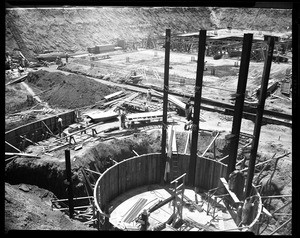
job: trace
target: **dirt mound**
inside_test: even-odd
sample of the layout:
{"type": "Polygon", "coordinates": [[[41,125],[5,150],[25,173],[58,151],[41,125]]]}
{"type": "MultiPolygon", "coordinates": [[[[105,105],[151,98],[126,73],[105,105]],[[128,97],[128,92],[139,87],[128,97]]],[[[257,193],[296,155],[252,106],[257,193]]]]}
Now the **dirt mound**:
{"type": "Polygon", "coordinates": [[[22,85],[23,84],[18,83],[18,84],[11,85],[7,85],[5,88],[5,114],[13,113],[29,109],[30,108],[36,104],[36,102],[28,100],[31,98],[29,98],[30,94],[26,91],[22,85]]]}
{"type": "Polygon", "coordinates": [[[44,92],[40,96],[41,99],[49,104],[50,106],[55,107],[71,109],[79,108],[95,104],[96,102],[101,100],[105,96],[112,93],[118,91],[118,89],[96,82],[83,76],[77,75],[66,75],[62,73],[56,72],[50,72],[42,70],[38,70],[40,71],[30,73],[28,76],[28,82],[35,87],[44,92]]]}
{"type": "Polygon", "coordinates": [[[72,220],[65,214],[59,211],[53,211],[51,208],[51,203],[50,199],[55,197],[53,193],[49,191],[33,185],[19,184],[21,185],[11,185],[5,182],[5,232],[9,232],[11,230],[90,230],[92,229],[78,221],[72,220]]]}

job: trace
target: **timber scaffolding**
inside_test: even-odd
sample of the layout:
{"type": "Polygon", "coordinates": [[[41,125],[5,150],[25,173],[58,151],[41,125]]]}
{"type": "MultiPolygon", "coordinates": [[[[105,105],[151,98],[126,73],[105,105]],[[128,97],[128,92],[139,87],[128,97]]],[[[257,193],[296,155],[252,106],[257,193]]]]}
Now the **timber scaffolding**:
{"type": "MultiPolygon", "coordinates": [[[[205,158],[204,156],[209,147],[213,145],[218,133],[215,136],[205,152],[201,155],[198,154],[197,145],[199,126],[201,97],[206,35],[206,30],[199,30],[197,72],[195,90],[195,108],[192,126],[191,151],[190,155],[180,154],[172,146],[173,139],[167,136],[166,131],[168,127],[167,116],[168,88],[170,43],[170,30],[167,28],[165,43],[165,73],[164,78],[163,101],[162,153],[141,155],[117,163],[100,175],[94,187],[94,199],[97,210],[97,216],[100,221],[98,229],[103,230],[108,230],[112,227],[123,230],[139,230],[137,223],[141,223],[140,230],[184,230],[188,226],[199,231],[251,231],[259,235],[259,229],[264,216],[272,216],[263,205],[260,193],[252,182],[255,165],[257,148],[264,107],[271,64],[273,56],[274,37],[268,37],[268,53],[266,57],[255,127],[254,135],[249,143],[244,143],[244,147],[251,145],[251,159],[247,173],[247,181],[241,174],[246,170],[237,169],[239,163],[245,165],[242,161],[236,162],[239,142],[242,137],[240,130],[251,49],[252,39],[252,34],[245,34],[244,36],[239,79],[235,102],[234,121],[232,128],[232,132],[229,136],[231,151],[227,158],[227,165],[219,161],[205,158]],[[151,206],[146,206],[147,199],[140,198],[122,217],[129,213],[124,220],[113,217],[114,212],[119,208],[120,202],[116,205],[115,201],[123,195],[146,185],[146,190],[155,193],[154,185],[167,191],[172,191],[171,196],[159,201],[151,206]],[[210,216],[210,221],[204,224],[188,217],[183,218],[183,209],[187,207],[187,203],[199,212],[198,217],[203,212],[210,216]],[[154,210],[162,208],[168,204],[174,209],[168,218],[159,221],[151,216],[154,210]],[[224,226],[225,220],[220,209],[221,203],[230,214],[229,218],[233,219],[233,227],[224,226]],[[169,182],[171,169],[176,181],[183,178],[180,186],[171,189],[173,181],[169,182]],[[184,193],[189,189],[195,194],[195,202],[184,193]],[[198,194],[202,194],[201,205],[198,204],[198,194]],[[156,226],[150,224],[153,219],[157,221],[156,226]],[[218,219],[218,224],[213,223],[218,219]]],[[[131,194],[127,199],[135,197],[131,194]]],[[[140,190],[138,194],[145,194],[140,190]]],[[[122,216],[119,210],[118,216],[122,216]]],[[[285,226],[291,219],[284,224],[285,226]]]]}

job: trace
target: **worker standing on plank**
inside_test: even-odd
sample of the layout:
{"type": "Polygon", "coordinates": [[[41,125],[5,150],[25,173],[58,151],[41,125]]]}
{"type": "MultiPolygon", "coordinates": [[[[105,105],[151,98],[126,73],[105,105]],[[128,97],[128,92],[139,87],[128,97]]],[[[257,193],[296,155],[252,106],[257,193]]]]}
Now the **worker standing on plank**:
{"type": "Polygon", "coordinates": [[[65,52],[66,62],[67,64],[68,62],[68,60],[69,56],[67,52],[65,52]]]}
{"type": "Polygon", "coordinates": [[[191,100],[189,99],[186,105],[185,110],[185,114],[187,122],[185,123],[184,128],[185,130],[189,130],[192,124],[192,109],[191,100]]]}
{"type": "Polygon", "coordinates": [[[62,131],[63,126],[62,119],[61,117],[56,116],[57,120],[57,127],[59,135],[59,137],[61,137],[62,131]]]}
{"type": "Polygon", "coordinates": [[[125,123],[126,113],[124,108],[119,108],[119,113],[120,129],[121,130],[125,129],[125,123]]]}
{"type": "Polygon", "coordinates": [[[147,101],[149,101],[150,103],[151,99],[151,90],[149,88],[147,91],[147,101]]]}

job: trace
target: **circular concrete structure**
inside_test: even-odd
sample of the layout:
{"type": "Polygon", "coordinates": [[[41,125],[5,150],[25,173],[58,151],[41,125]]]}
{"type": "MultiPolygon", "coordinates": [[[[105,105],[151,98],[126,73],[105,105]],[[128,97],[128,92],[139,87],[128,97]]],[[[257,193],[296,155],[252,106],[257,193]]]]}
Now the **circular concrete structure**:
{"type": "MultiPolygon", "coordinates": [[[[172,196],[174,184],[164,186],[160,185],[164,174],[161,170],[161,154],[155,153],[133,157],[122,161],[107,169],[99,178],[96,183],[94,190],[94,199],[100,220],[105,220],[116,228],[123,230],[139,230],[140,225],[136,222],[136,218],[142,213],[144,209],[148,210],[156,204],[172,196]]],[[[253,230],[262,210],[261,200],[258,192],[254,186],[251,196],[257,197],[257,203],[254,209],[248,226],[238,227],[236,219],[232,212],[235,206],[233,203],[226,204],[221,196],[227,193],[219,178],[226,177],[227,166],[219,162],[197,156],[195,181],[189,181],[186,175],[184,194],[182,202],[182,219],[186,221],[185,226],[181,226],[178,230],[197,230],[201,231],[206,230],[212,231],[233,230],[239,231],[253,230]],[[207,191],[220,187],[215,194],[207,197],[207,191]],[[195,189],[200,192],[195,193],[195,189]],[[186,223],[190,224],[189,228],[186,223]]],[[[174,210],[174,198],[162,206],[149,214],[149,225],[148,229],[154,229],[161,224],[166,223],[173,213],[177,211],[177,206],[174,210]]],[[[178,154],[178,163],[179,175],[186,173],[188,175],[189,155],[178,154]]],[[[171,171],[170,175],[172,180],[175,176],[171,171]]],[[[178,202],[182,196],[179,194],[176,202],[178,202]]],[[[176,230],[170,226],[165,226],[171,230],[176,230]]],[[[107,229],[102,227],[100,229],[107,229]]]]}

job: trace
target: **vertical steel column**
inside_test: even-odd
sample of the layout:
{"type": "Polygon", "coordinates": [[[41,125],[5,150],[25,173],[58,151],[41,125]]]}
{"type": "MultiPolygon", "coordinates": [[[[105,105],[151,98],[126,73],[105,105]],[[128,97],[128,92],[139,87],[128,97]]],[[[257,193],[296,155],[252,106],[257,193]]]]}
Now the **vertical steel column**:
{"type": "Polygon", "coordinates": [[[197,148],[199,128],[200,109],[201,103],[201,98],[203,79],[203,74],[205,62],[204,63],[205,52],[206,34],[206,30],[200,30],[199,35],[198,50],[197,69],[195,86],[194,109],[193,121],[192,130],[192,135],[191,150],[188,174],[188,183],[192,186],[194,186],[195,180],[196,163],[197,153],[197,148]]]}
{"type": "Polygon", "coordinates": [[[164,81],[163,108],[163,115],[162,130],[161,151],[161,160],[160,164],[161,172],[161,181],[163,181],[164,177],[165,168],[166,160],[166,143],[167,123],[167,118],[168,100],[169,80],[169,71],[170,51],[170,29],[166,29],[165,48],[165,58],[164,77],[164,81]]]}
{"type": "Polygon", "coordinates": [[[74,211],[73,196],[73,187],[71,171],[70,154],[70,150],[65,150],[65,156],[66,172],[68,188],[68,196],[69,214],[70,218],[73,218],[74,211]]]}
{"type": "Polygon", "coordinates": [[[254,174],[255,165],[259,140],[260,132],[262,121],[265,102],[265,101],[267,94],[268,83],[270,72],[272,62],[274,46],[275,38],[273,37],[269,37],[268,40],[268,47],[267,54],[264,66],[262,80],[261,84],[261,88],[257,110],[254,131],[253,136],[254,136],[251,149],[250,156],[249,166],[248,170],[246,186],[245,197],[246,197],[250,196],[252,187],[252,182],[254,174]]]}
{"type": "Polygon", "coordinates": [[[253,34],[244,34],[242,51],[238,82],[236,96],[234,111],[233,121],[231,134],[229,140],[230,138],[230,146],[228,162],[227,173],[227,180],[231,172],[232,173],[235,169],[236,161],[238,147],[241,124],[243,113],[244,100],[248,74],[249,66],[250,59],[253,34]]]}

